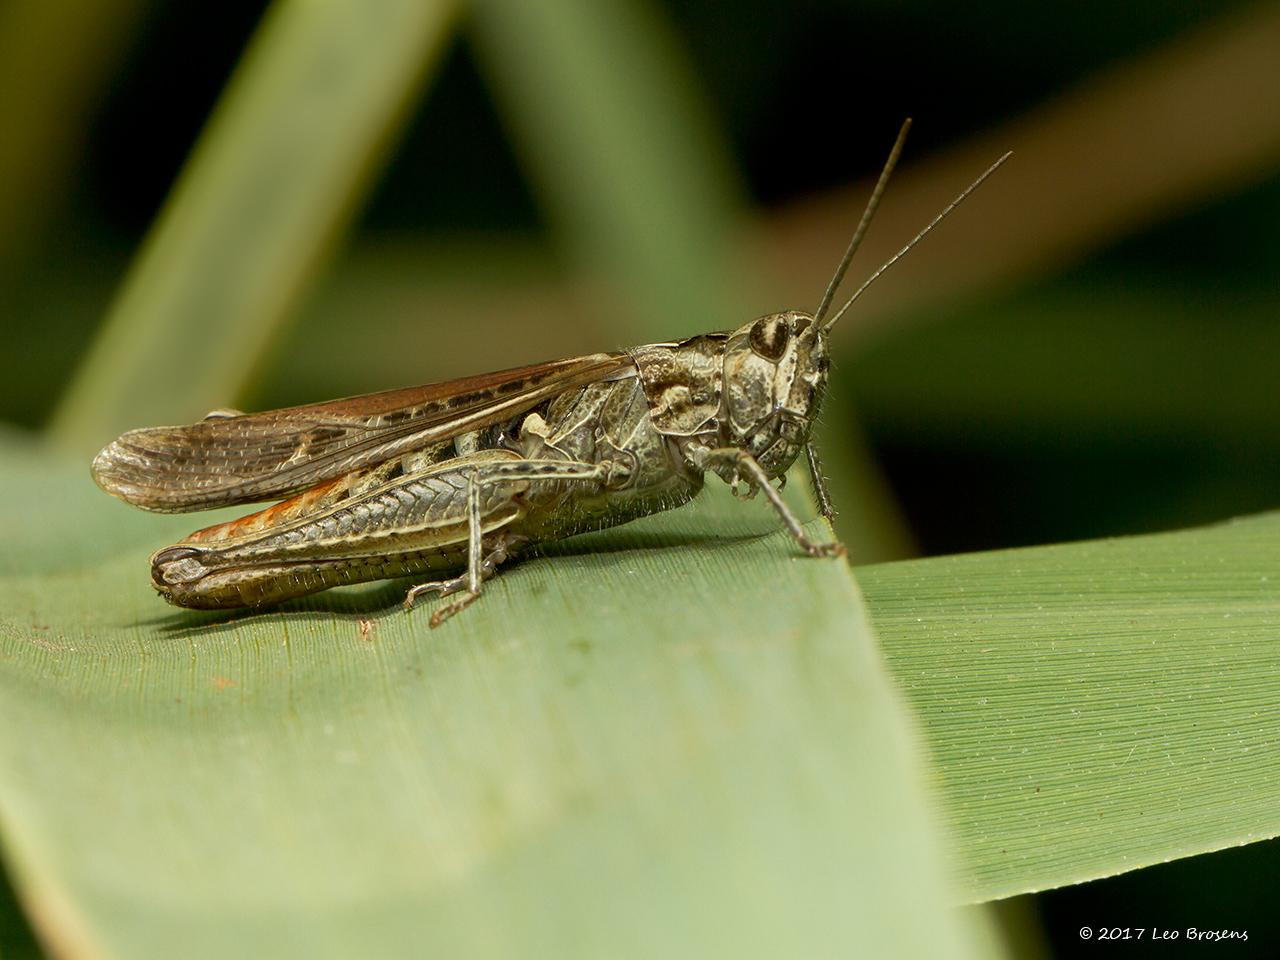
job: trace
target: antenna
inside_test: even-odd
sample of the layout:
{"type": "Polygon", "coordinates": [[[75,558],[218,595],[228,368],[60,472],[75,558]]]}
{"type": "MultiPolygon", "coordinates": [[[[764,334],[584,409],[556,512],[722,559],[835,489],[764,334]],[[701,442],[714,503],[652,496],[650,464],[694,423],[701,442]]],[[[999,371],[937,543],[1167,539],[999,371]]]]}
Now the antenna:
{"type": "Polygon", "coordinates": [[[866,290],[875,281],[917,244],[998,169],[1013,155],[1010,150],[1002,156],[957,197],[908,243],[871,275],[858,289],[823,328],[823,332],[829,332],[852,305],[866,290]]]}
{"type": "Polygon", "coordinates": [[[878,206],[892,172],[902,151],[906,136],[912,124],[911,118],[907,118],[902,125],[886,162],[864,210],[863,214],[843,257],[826,289],[815,315],[815,324],[820,324],[830,306],[835,294],[843,279],[854,254],[860,245],[878,206]]]}

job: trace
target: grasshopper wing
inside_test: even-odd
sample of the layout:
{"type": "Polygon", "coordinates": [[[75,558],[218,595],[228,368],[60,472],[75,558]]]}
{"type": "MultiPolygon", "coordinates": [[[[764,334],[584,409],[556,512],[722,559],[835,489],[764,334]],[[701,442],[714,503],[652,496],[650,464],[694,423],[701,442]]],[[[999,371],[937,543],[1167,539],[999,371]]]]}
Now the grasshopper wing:
{"type": "Polygon", "coordinates": [[[284,497],[328,479],[515,417],[564,391],[593,382],[635,374],[633,362],[627,354],[594,354],[413,388],[400,389],[255,414],[231,416],[219,413],[192,425],[131,430],[105,447],[92,462],[93,479],[107,492],[141,508],[159,512],[182,512],[284,497]]]}

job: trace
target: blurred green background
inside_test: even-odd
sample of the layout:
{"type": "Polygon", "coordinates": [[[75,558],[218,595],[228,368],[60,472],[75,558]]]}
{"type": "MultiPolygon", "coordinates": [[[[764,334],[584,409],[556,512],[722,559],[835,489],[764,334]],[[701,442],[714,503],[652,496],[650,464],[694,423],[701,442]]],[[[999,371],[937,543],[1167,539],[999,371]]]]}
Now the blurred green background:
{"type": "MultiPolygon", "coordinates": [[[[702,168],[665,195],[641,155],[611,158],[619,183],[597,185],[556,152],[580,118],[547,116],[539,85],[574,84],[574,72],[558,78],[557,37],[546,37],[545,62],[519,63],[482,11],[446,39],[433,74],[387,126],[385,153],[367,157],[369,196],[352,198],[353,226],[317,225],[341,238],[305,269],[217,403],[262,408],[429,380],[722,327],[720,307],[679,301],[680,286],[615,269],[627,254],[593,218],[592,192],[614,190],[638,210],[678,208],[691,191],[715,213],[669,242],[691,271],[724,270],[714,280],[743,315],[814,306],[902,117],[916,118],[903,165],[851,278],[865,275],[1003,150],[1015,150],[1012,163],[863,303],[842,333],[822,441],[856,559],[867,561],[1176,528],[1276,507],[1280,482],[1280,407],[1274,397],[1280,299],[1280,14],[1273,5],[1174,2],[954,5],[931,0],[652,2],[617,32],[649,31],[669,59],[676,114],[696,119],[702,168]]],[[[83,453],[112,438],[112,429],[78,433],[59,412],[121,290],[127,273],[266,8],[266,3],[163,4],[134,0],[49,5],[12,0],[0,13],[0,311],[0,421],[18,431],[54,427],[63,445],[83,453]]],[[[1080,924],[1151,925],[1276,929],[1261,879],[1280,868],[1275,843],[1183,861],[1016,902],[1009,915],[1044,929],[1024,936],[1024,954],[1070,955],[1080,924]]],[[[202,414],[206,398],[171,391],[162,409],[174,418],[202,414]]],[[[665,102],[642,104],[636,129],[664,131],[665,102]]],[[[231,317],[194,332],[212,344],[242,336],[231,317]]],[[[600,124],[630,126],[626,103],[600,102],[600,124]]],[[[0,921],[0,942],[25,938],[12,903],[0,921]]],[[[654,221],[655,251],[634,251],[660,271],[665,222],[654,221]]],[[[626,59],[596,67],[625,75],[626,59]]]]}

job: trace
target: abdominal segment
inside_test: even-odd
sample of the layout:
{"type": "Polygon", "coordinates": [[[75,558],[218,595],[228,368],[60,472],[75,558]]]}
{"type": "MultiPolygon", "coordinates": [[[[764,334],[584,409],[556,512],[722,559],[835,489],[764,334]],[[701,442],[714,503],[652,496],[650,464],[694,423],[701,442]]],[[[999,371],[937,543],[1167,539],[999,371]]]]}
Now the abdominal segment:
{"type": "MultiPolygon", "coordinates": [[[[421,473],[384,479],[370,488],[367,480],[350,488],[361,492],[344,495],[337,480],[244,518],[199,531],[152,556],[152,584],[170,603],[193,608],[258,607],[341,585],[465,567],[468,547],[467,488],[469,475],[496,460],[518,459],[517,455],[494,450],[439,464],[421,473]]],[[[487,484],[481,488],[481,525],[485,540],[492,541],[525,510],[518,498],[527,485],[526,481],[487,484]]]]}

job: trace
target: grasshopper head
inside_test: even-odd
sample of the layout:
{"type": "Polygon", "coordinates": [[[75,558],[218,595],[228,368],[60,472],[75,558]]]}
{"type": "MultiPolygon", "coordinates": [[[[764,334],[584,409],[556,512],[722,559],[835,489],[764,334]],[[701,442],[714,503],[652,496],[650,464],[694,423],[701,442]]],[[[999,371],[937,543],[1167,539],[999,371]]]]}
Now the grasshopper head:
{"type": "Polygon", "coordinates": [[[859,297],[879,277],[929,233],[1010,157],[1009,152],[1001,157],[896,254],[871,275],[842,306],[831,315],[835,295],[874,214],[899,155],[911,122],[905,120],[852,238],[814,314],[792,311],[764,316],[730,334],[724,361],[725,438],[730,445],[751,453],[771,479],[782,475],[806,444],[825,390],[828,370],[828,342],[830,331],[859,297]]]}
{"type": "Polygon", "coordinates": [[[807,441],[825,389],[828,366],[826,335],[811,315],[796,310],[761,317],[731,333],[726,346],[724,364],[724,397],[727,443],[752,454],[771,478],[782,475],[795,459],[807,441]]]}

